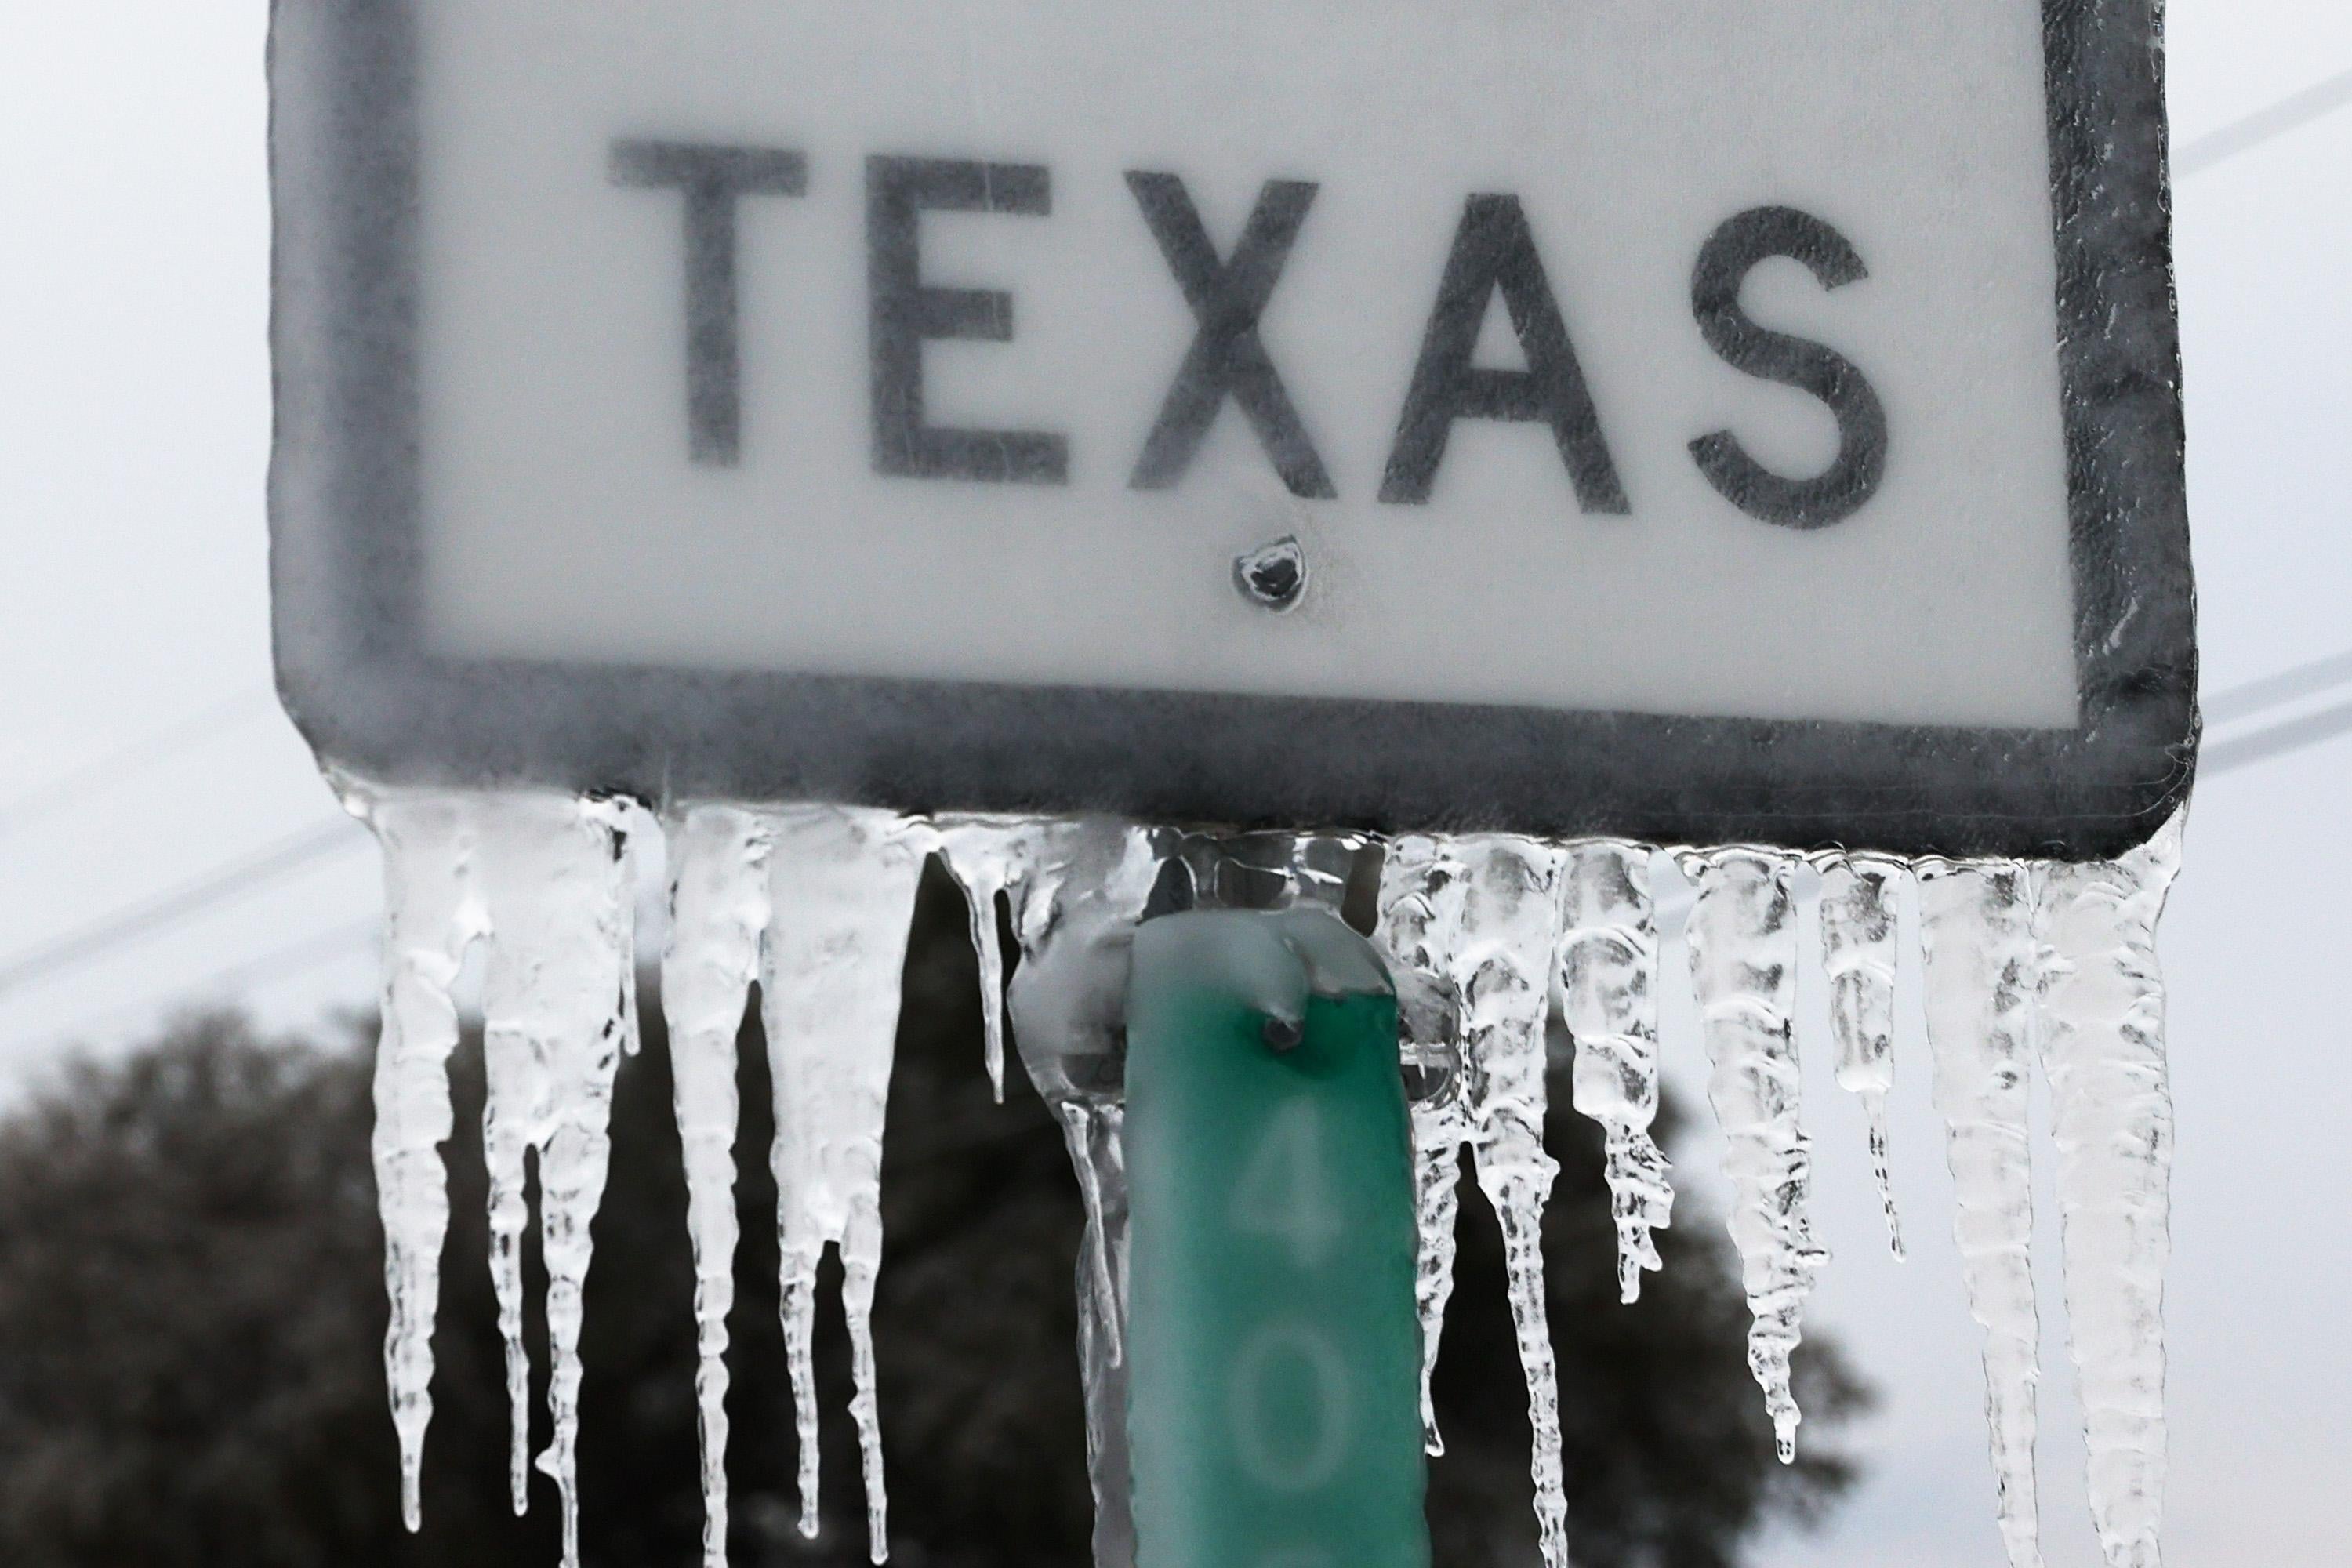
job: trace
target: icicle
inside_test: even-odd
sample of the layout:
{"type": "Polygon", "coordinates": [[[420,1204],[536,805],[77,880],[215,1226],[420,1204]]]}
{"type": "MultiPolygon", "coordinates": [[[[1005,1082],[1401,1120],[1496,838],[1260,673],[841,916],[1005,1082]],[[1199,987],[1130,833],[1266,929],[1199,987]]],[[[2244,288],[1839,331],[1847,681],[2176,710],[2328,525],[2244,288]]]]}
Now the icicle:
{"type": "Polygon", "coordinates": [[[1327,909],[1336,915],[1343,911],[1357,860],[1368,842],[1362,836],[1349,834],[1291,835],[1284,872],[1286,879],[1285,908],[1302,905],[1327,909]]]}
{"type": "Polygon", "coordinates": [[[1564,1016],[1575,1042],[1574,1106],[1605,1130],[1605,1169],[1618,1237],[1620,1298],[1628,1304],[1639,1299],[1642,1271],[1663,1268],[1653,1233],[1670,1224],[1673,1197],[1669,1162],[1649,1134],[1659,1105],[1656,977],[1658,940],[1649,879],[1650,847],[1624,842],[1599,841],[1572,845],[1564,878],[1564,919],[1558,963],[1564,1016]]]}
{"type": "Polygon", "coordinates": [[[1089,1214],[1080,1309],[1099,1311],[1102,1344],[1113,1365],[1123,1360],[1124,1164],[1118,1140],[1127,963],[1133,931],[1150,896],[1161,863],[1159,837],[1148,829],[1098,823],[1050,825],[1025,847],[1028,873],[1016,883],[1015,921],[1023,950],[1023,967],[1014,978],[1013,997],[1024,1066],[1038,1091],[1061,1120],[1089,1214]]]}
{"type": "Polygon", "coordinates": [[[1192,872],[1198,903],[1225,908],[1286,910],[1305,906],[1342,913],[1359,855],[1369,840],[1358,834],[1257,831],[1243,833],[1198,832],[1183,835],[1172,851],[1192,872]]]}
{"type": "Polygon", "coordinates": [[[2174,1123],[2164,1046],[2164,994],[2154,943],[2155,926],[2179,865],[2181,821],[2178,816],[2152,839],[2114,863],[2048,866],[2040,911],[2044,963],[2040,996],[2040,1054],[2051,1091],[2063,1226],[2069,1346],[2084,1409],[2091,1510],[2109,1568],[2158,1568],[2160,1512],[2165,1476],[2163,1277],[2169,1252],[2168,1181],[2174,1123]]]}
{"type": "Polygon", "coordinates": [[[438,1148],[455,1127],[447,1071],[460,1033],[452,991],[468,945],[482,933],[484,919],[469,879],[474,833],[461,806],[444,799],[402,795],[371,799],[354,792],[351,804],[373,827],[384,853],[387,913],[380,1037],[374,1079],[373,1159],[383,1231],[390,1321],[385,1342],[386,1381],[399,1447],[404,1522],[412,1533],[421,1529],[421,1473],[424,1442],[432,1414],[433,1335],[438,1302],[441,1256],[449,1217],[446,1169],[438,1148]]]}
{"type": "Polygon", "coordinates": [[[733,1303],[733,1267],[738,1239],[734,1196],[734,1148],[739,1124],[736,1047],[771,912],[768,882],[769,828],[758,815],[734,806],[694,807],[669,826],[672,879],[669,946],[663,963],[663,999],[668,1022],[676,1108],[688,1184],[688,1220],[695,1266],[699,1453],[705,1510],[703,1538],[705,1568],[725,1568],[729,1515],[725,1464],[729,1428],[726,1414],[728,1316],[733,1303]]]}
{"type": "Polygon", "coordinates": [[[1823,866],[1820,909],[1821,936],[1832,1033],[1840,1049],[1836,1076],[1840,1086],[1861,1100],[1867,1122],[1872,1167],[1894,1256],[1900,1261],[1906,1254],[1891,1177],[1886,1097],[1894,1086],[1893,1038],[1898,916],[1895,890],[1904,868],[1895,860],[1873,855],[1837,856],[1823,866]]]}
{"type": "Polygon", "coordinates": [[[1986,1410],[2000,1529],[2011,1568],[2041,1568],[2035,1456],[2039,1328],[2031,1258],[2032,1207],[2029,1133],[2029,1063],[2039,960],[2032,930],[2035,893],[2031,868],[2013,861],[1965,863],[1928,861],[1918,868],[1927,1033],[1934,1062],[1933,1098],[1947,1128],[1947,1154],[1956,1190],[1954,1225],[1971,1314],[1985,1331],[1986,1410]]]}
{"type": "Polygon", "coordinates": [[[1087,1243],[1081,1264],[1086,1278],[1085,1291],[1091,1311],[1105,1327],[1104,1351],[1115,1365],[1123,1359],[1124,1269],[1114,1252],[1124,1248],[1124,1210],[1118,1206],[1124,1189],[1123,1108],[1116,1103],[1067,1099],[1055,1106],[1080,1187],[1087,1243]]]}
{"type": "Polygon", "coordinates": [[[1077,1344],[1085,1412],[1089,1486],[1097,1508],[1091,1549],[1094,1568],[1133,1568],[1135,1558],[1128,1425],[1128,1380],[1124,1359],[1124,1280],[1128,1217],[1123,1155],[1123,1109],[1114,1103],[1094,1106],[1066,1100],[1059,1109],[1070,1153],[1080,1176],[1087,1225],[1078,1268],[1077,1344]]]}
{"type": "Polygon", "coordinates": [[[1421,1408],[1426,1452],[1435,1458],[1446,1451],[1433,1404],[1433,1374],[1453,1286],[1462,1152],[1469,1139],[1469,1126],[1458,1102],[1449,1096],[1440,1102],[1413,1105],[1412,1121],[1416,1169],[1416,1220],[1420,1239],[1416,1278],[1416,1301],[1422,1333],[1421,1408]]]}
{"type": "Polygon", "coordinates": [[[1024,1068],[1062,1125],[1086,1203],[1087,1225],[1078,1268],[1079,1354],[1087,1415],[1089,1479],[1096,1504],[1094,1558],[1097,1568],[1123,1568],[1133,1561],[1132,1514],[1129,1494],[1124,1325],[1128,1202],[1119,1099],[1126,978],[1132,936],[1160,871],[1162,836],[1145,828],[1097,821],[1040,824],[1008,890],[1023,956],[1009,994],[1024,1068]]]}
{"type": "Polygon", "coordinates": [[[1797,939],[1790,859],[1771,852],[1733,847],[1685,855],[1684,868],[1701,884],[1688,925],[1690,964],[1711,1060],[1710,1098],[1727,1142],[1726,1168],[1736,1195],[1728,1225],[1743,1263],[1744,1285],[1754,1320],[1749,1337],[1748,1363],[1765,1394],[1783,1462],[1793,1462],[1800,1415],[1791,1387],[1790,1357],[1801,1337],[1801,1310],[1813,1272],[1828,1257],[1812,1240],[1806,1212],[1810,1183],[1809,1141],[1801,1127],[1798,1058],[1791,1026],[1797,939]]]}
{"type": "Polygon", "coordinates": [[[1528,1393],[1538,1519],[1547,1568],[1565,1568],[1565,1502],[1555,1360],[1549,1336],[1541,1239],[1543,1209],[1558,1168],[1541,1142],[1547,1104],[1545,1035],[1553,955],[1560,922],[1561,850],[1520,837],[1484,835],[1441,839],[1408,838],[1392,847],[1393,869],[1383,873],[1383,930],[1406,948],[1390,952],[1405,968],[1429,967],[1460,996],[1464,1101],[1477,1181],[1497,1215],[1504,1239],[1511,1310],[1528,1393]],[[1395,908],[1400,900],[1428,905],[1427,912],[1395,908]]]}
{"type": "Polygon", "coordinates": [[[949,870],[965,891],[979,970],[986,1068],[997,1103],[1003,1103],[1004,1092],[1004,967],[998,924],[997,898],[1016,889],[1029,874],[1042,844],[1055,832],[1054,826],[1027,818],[960,818],[940,824],[940,847],[949,870]]]}
{"type": "Polygon", "coordinates": [[[1542,1241],[1543,1210],[1559,1169],[1541,1141],[1547,1110],[1545,1025],[1550,999],[1550,973],[1560,921],[1559,886],[1563,852],[1523,839],[1494,836],[1454,841],[1466,868],[1462,946],[1456,949],[1456,972],[1462,980],[1464,1052],[1476,1177],[1498,1219],[1504,1237],[1511,1310],[1528,1394],[1533,1448],[1531,1463],[1542,1551],[1547,1568],[1567,1568],[1566,1511],[1555,1359],[1549,1333],[1542,1241]]]}
{"type": "MultiPolygon", "coordinates": [[[[480,826],[479,877],[491,930],[484,1005],[490,1087],[484,1130],[492,1174],[493,1268],[508,1342],[510,1396],[527,1386],[527,1363],[520,1339],[523,1152],[537,1151],[542,1250],[548,1276],[551,1442],[536,1463],[560,1488],[565,1568],[579,1564],[576,1449],[582,1376],[579,1350],[593,1221],[609,1169],[609,1121],[634,964],[634,891],[614,807],[563,796],[521,794],[483,796],[475,805],[480,826]]],[[[527,1446],[527,1408],[515,1405],[517,1450],[527,1446]]],[[[520,1504],[525,1476],[510,1475],[520,1504]]]]}
{"type": "Polygon", "coordinates": [[[761,989],[777,1128],[772,1159],[779,1197],[782,1310],[800,1443],[801,1530],[813,1539],[818,1531],[819,1440],[813,1352],[816,1274],[827,1243],[839,1248],[856,1380],[851,1409],[859,1432],[872,1560],[887,1557],[887,1511],[869,1315],[881,1250],[880,1173],[887,1097],[914,894],[929,842],[926,831],[890,813],[812,805],[771,815],[770,901],[773,913],[761,989]]]}
{"type": "MultiPolygon", "coordinates": [[[[1412,1128],[1416,1171],[1417,1268],[1416,1291],[1422,1349],[1421,1406],[1427,1453],[1440,1457],[1445,1449],[1433,1406],[1433,1379],[1452,1288],[1455,1255],[1461,1153],[1470,1139],[1469,1122],[1462,1102],[1458,1063],[1447,1063],[1458,1070],[1443,1090],[1412,1103],[1412,1128]]],[[[1402,986],[1409,975],[1441,996],[1450,989],[1451,952],[1460,923],[1460,868],[1432,837],[1412,837],[1391,846],[1383,863],[1377,942],[1389,956],[1402,986]]],[[[1407,1058],[1435,1046],[1457,1056],[1458,1020],[1448,1019],[1444,1041],[1405,1040],[1407,1058]]],[[[1408,1065],[1428,1071],[1431,1063],[1409,1059],[1408,1065]]]]}
{"type": "Polygon", "coordinates": [[[1089,1476],[1097,1508],[1096,1568],[1121,1568],[1132,1561],[1131,1499],[1128,1495],[1127,1376],[1124,1355],[1129,1234],[1128,1184],[1124,1161],[1123,1105],[1114,1100],[1067,1098],[1054,1103],[1080,1185],[1086,1222],[1078,1268],[1079,1351],[1087,1409],[1089,1476]]]}
{"type": "Polygon", "coordinates": [[[511,1506],[518,1518],[528,1512],[530,1402],[528,1353],[523,1338],[524,1289],[521,1247],[529,1221],[528,1158],[550,1110],[551,1095],[527,1037],[503,1027],[493,1019],[485,1028],[486,1098],[482,1132],[488,1181],[488,1259],[502,1342],[509,1411],[509,1483],[511,1506]]]}

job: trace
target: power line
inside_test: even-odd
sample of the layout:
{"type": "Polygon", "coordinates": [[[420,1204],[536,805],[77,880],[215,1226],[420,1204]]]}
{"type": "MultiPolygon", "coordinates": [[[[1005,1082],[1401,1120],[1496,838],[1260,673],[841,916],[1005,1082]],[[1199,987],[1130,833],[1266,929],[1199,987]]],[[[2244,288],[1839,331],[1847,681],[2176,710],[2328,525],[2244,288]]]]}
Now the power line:
{"type": "Polygon", "coordinates": [[[204,995],[273,983],[315,969],[368,945],[382,934],[383,921],[373,913],[224,968],[200,982],[173,988],[89,1017],[48,1037],[38,1048],[49,1051],[85,1039],[127,1019],[161,1009],[187,1006],[204,995]]]}
{"type": "Polygon", "coordinates": [[[320,823],[84,929],[0,963],[0,997],[154,933],[336,852],[365,841],[352,818],[340,816],[320,823]]]}
{"type": "Polygon", "coordinates": [[[2347,651],[2232,687],[2200,702],[2207,721],[2225,724],[2265,710],[2352,681],[2352,651],[2347,651]]]}
{"type": "Polygon", "coordinates": [[[288,944],[214,973],[199,989],[210,991],[269,983],[308,971],[374,942],[384,929],[382,916],[372,913],[311,937],[288,944]]]}
{"type": "Polygon", "coordinates": [[[123,745],[0,805],[0,840],[59,809],[85,799],[93,789],[165,762],[262,710],[269,700],[268,694],[247,691],[208,706],[123,745]]]}
{"type": "Polygon", "coordinates": [[[2352,701],[2347,701],[2257,731],[2210,744],[2203,749],[2200,765],[2201,774],[2210,777],[2314,745],[2352,731],[2352,701]]]}
{"type": "MultiPolygon", "coordinates": [[[[2200,761],[2200,776],[2210,778],[2329,741],[2352,731],[2352,698],[2315,710],[2204,745],[2200,761]]],[[[2226,725],[2352,683],[2352,650],[2347,650],[2226,689],[2200,704],[2206,720],[2226,725]]]]}
{"type": "Polygon", "coordinates": [[[2192,141],[2176,152],[2171,163],[2175,179],[2189,177],[2299,129],[2352,103],[2352,69],[2338,75],[2192,141]]]}

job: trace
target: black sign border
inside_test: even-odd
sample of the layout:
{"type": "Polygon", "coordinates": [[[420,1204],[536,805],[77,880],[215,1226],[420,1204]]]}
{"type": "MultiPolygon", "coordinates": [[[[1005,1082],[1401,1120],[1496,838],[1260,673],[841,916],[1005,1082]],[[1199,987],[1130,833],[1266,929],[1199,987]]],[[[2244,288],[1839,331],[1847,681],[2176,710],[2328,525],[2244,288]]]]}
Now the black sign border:
{"type": "Polygon", "coordinates": [[[417,153],[413,0],[273,0],[271,42],[276,442],[269,483],[277,675],[285,707],[327,765],[384,783],[527,783],[648,799],[833,799],[920,811],[1101,812],[1178,823],[1619,837],[1668,844],[1750,843],[1923,855],[2109,858],[2147,839],[2188,797],[2196,752],[2194,600],[2185,505],[2159,31],[2153,0],[2043,0],[2083,724],[2072,731],[1661,717],[1643,714],[436,658],[421,647],[415,207],[417,153]]]}

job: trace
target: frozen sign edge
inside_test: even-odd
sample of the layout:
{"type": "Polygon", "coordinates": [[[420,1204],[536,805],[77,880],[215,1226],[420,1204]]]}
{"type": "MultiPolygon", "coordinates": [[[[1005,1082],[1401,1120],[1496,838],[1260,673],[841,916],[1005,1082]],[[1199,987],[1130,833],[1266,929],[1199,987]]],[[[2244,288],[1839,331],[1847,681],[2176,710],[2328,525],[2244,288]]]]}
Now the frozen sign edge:
{"type": "Polygon", "coordinates": [[[1904,853],[2111,857],[2146,839],[2187,795],[2195,751],[2193,595],[2188,558],[2157,18],[2148,0],[2044,0],[2044,27],[2082,722],[2074,731],[1685,718],[1437,704],[438,660],[423,651],[417,621],[414,29],[411,0],[276,0],[271,50],[278,423],[270,491],[278,681],[289,710],[323,759],[362,774],[411,782],[521,781],[648,797],[830,798],[906,809],[1106,810],[1171,821],[1615,835],[1673,842],[1756,841],[1801,849],[1832,844],[1904,853]]]}

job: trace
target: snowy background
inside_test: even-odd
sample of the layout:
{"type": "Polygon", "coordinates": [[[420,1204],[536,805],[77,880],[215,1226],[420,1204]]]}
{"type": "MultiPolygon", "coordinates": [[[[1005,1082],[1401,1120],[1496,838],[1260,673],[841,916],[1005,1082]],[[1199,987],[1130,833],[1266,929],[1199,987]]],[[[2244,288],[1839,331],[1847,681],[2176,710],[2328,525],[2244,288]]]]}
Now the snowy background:
{"type": "MultiPolygon", "coordinates": [[[[234,998],[289,1025],[370,1000],[377,879],[363,833],[344,824],[269,693],[262,488],[268,434],[261,5],[119,0],[16,7],[0,57],[0,1093],[17,1094],[77,1044],[102,1049],[136,1039],[173,1009],[234,998]]],[[[2212,771],[2199,795],[2184,872],[2165,930],[2179,1098],[2169,1548],[2176,1566],[2313,1568],[2352,1561],[2352,1342],[2339,1324],[2352,1285],[2341,1154],[2352,1077],[2333,1004],[2352,842],[2340,778],[2352,742],[2338,739],[2212,771]]],[[[2352,412],[2352,9],[2312,0],[2179,0],[2171,9],[2176,144],[2197,154],[2179,190],[2178,244],[2192,447],[2190,476],[2208,697],[2352,651],[2352,548],[2339,473],[2352,412]]],[[[1881,1387],[1883,1405],[1855,1437],[1867,1476],[1824,1536],[1774,1540],[1759,1557],[1772,1565],[1998,1563],[1976,1353],[1947,1223],[1949,1198],[1911,999],[1894,1138],[1913,1261],[1886,1258],[1854,1104],[1833,1089],[1818,1048],[1808,1081],[1822,1235],[1837,1254],[1814,1308],[1881,1387]]],[[[2045,1538],[2053,1564],[2094,1562],[2058,1313],[2047,1311],[2042,1458],[2045,1538]]],[[[2298,682],[2305,694],[2215,725],[2219,743],[2324,715],[2352,694],[2351,668],[2298,682]]],[[[1686,999],[1667,986],[1669,1068],[1695,1089],[1698,1048],[1686,999]]],[[[1685,1190],[1711,1197],[1704,1132],[1681,1150],[1685,1190]]]]}

